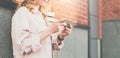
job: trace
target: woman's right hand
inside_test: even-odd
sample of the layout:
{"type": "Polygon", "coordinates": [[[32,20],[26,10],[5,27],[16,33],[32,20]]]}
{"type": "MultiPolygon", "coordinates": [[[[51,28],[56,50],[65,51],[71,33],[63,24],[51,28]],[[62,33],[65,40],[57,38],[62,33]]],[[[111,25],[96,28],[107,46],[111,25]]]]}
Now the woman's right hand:
{"type": "Polygon", "coordinates": [[[59,31],[59,26],[66,26],[66,22],[65,24],[64,20],[60,20],[62,21],[58,21],[54,23],[50,26],[48,30],[53,33],[55,33],[59,31]]]}

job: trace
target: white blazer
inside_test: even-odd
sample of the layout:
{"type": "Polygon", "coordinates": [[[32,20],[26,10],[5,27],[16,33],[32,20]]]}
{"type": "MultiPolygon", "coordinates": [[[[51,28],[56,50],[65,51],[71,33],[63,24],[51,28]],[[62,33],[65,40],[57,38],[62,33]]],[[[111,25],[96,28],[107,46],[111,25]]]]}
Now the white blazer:
{"type": "MultiPolygon", "coordinates": [[[[46,22],[44,20],[41,13],[37,14],[32,14],[31,11],[30,13],[26,7],[20,7],[13,16],[12,19],[12,33],[11,31],[12,36],[13,52],[14,58],[52,58],[52,49],[51,42],[52,44],[50,37],[47,37],[49,38],[44,41],[45,42],[40,43],[41,32],[46,30],[47,28],[46,22]],[[24,54],[25,51],[27,54],[24,54]],[[31,53],[29,52],[32,51],[31,53]]],[[[63,46],[62,44],[61,46],[63,46]]]]}

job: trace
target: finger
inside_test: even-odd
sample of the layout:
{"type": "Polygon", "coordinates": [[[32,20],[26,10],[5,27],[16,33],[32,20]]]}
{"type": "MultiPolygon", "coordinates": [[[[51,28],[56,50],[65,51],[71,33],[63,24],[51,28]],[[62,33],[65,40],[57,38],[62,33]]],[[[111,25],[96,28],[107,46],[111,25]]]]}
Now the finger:
{"type": "Polygon", "coordinates": [[[68,28],[71,29],[73,28],[72,24],[68,24],[68,28]]]}
{"type": "Polygon", "coordinates": [[[57,25],[56,30],[59,30],[59,27],[57,25]]]}
{"type": "Polygon", "coordinates": [[[63,31],[67,31],[71,32],[71,30],[70,29],[66,29],[63,31]]]}
{"type": "Polygon", "coordinates": [[[64,33],[68,32],[71,33],[71,29],[64,29],[63,31],[64,33]]]}
{"type": "Polygon", "coordinates": [[[65,23],[58,23],[57,26],[67,26],[67,24],[65,23]]]}
{"type": "Polygon", "coordinates": [[[68,24],[63,27],[66,28],[72,29],[74,27],[70,24],[68,24]]]}
{"type": "Polygon", "coordinates": [[[70,29],[74,28],[73,27],[72,23],[71,25],[70,23],[70,29]]]}
{"type": "Polygon", "coordinates": [[[67,28],[63,29],[65,30],[70,31],[73,29],[67,28]]]}
{"type": "Polygon", "coordinates": [[[71,33],[71,30],[65,30],[70,33],[71,33]]]}
{"type": "Polygon", "coordinates": [[[55,33],[59,31],[59,28],[55,27],[57,28],[53,30],[53,33],[55,33]]]}
{"type": "Polygon", "coordinates": [[[65,20],[60,20],[55,23],[63,23],[64,21],[65,20]]]}
{"type": "Polygon", "coordinates": [[[68,35],[72,33],[69,31],[64,31],[64,35],[68,35]]]}
{"type": "Polygon", "coordinates": [[[71,32],[70,31],[66,31],[66,33],[70,34],[71,32]]]}

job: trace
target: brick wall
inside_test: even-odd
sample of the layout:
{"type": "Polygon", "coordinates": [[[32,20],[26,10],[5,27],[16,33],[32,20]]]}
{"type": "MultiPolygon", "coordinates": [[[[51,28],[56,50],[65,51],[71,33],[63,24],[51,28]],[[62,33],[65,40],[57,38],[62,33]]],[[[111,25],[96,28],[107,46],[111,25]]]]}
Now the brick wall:
{"type": "Polygon", "coordinates": [[[99,38],[102,38],[102,20],[109,20],[120,19],[120,0],[99,0],[99,29],[98,27],[99,31],[99,38]]]}
{"type": "Polygon", "coordinates": [[[120,0],[103,0],[100,2],[102,6],[100,11],[102,12],[101,15],[102,15],[102,19],[106,20],[107,18],[107,20],[110,19],[119,19],[120,17],[120,0]]]}
{"type": "Polygon", "coordinates": [[[51,5],[52,3],[53,10],[56,14],[56,17],[59,18],[66,18],[66,17],[71,19],[76,20],[81,24],[86,25],[88,25],[88,0],[51,0],[51,5]]]}

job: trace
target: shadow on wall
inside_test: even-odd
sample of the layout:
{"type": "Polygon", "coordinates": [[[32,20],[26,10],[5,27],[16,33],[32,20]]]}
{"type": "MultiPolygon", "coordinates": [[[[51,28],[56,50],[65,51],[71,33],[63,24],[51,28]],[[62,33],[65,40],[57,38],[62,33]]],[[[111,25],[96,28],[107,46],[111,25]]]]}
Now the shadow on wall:
{"type": "Polygon", "coordinates": [[[14,1],[10,0],[0,0],[0,6],[7,7],[5,8],[16,9],[14,8],[18,5],[12,2],[14,1]]]}
{"type": "MultiPolygon", "coordinates": [[[[13,58],[12,53],[12,49],[11,36],[11,32],[10,34],[11,30],[11,17],[13,13],[14,12],[10,9],[2,7],[0,7],[0,58],[13,58]]],[[[0,2],[1,4],[1,0],[0,0],[0,2]]]]}

